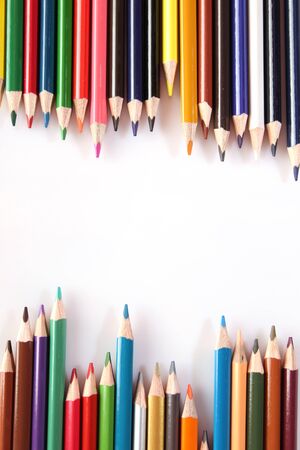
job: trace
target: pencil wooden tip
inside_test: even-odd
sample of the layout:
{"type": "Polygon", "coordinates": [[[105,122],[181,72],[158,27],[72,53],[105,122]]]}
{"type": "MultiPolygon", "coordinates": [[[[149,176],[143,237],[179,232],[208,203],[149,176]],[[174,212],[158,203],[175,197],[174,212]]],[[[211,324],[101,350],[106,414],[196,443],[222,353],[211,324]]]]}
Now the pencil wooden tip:
{"type": "Polygon", "coordinates": [[[187,391],[187,395],[190,400],[194,399],[193,398],[193,393],[192,388],[190,384],[188,384],[187,391]]]}
{"type": "Polygon", "coordinates": [[[272,342],[276,337],[276,330],[275,325],[272,325],[270,333],[270,338],[272,342]]]}
{"type": "Polygon", "coordinates": [[[252,146],[254,153],[255,159],[257,159],[260,153],[262,145],[264,134],[264,128],[256,127],[258,128],[250,129],[250,135],[252,146]]]}
{"type": "Polygon", "coordinates": [[[126,303],[124,306],[123,313],[123,317],[126,319],[130,318],[129,317],[129,313],[128,306],[126,303]]]}
{"type": "Polygon", "coordinates": [[[111,357],[110,352],[108,352],[106,353],[105,362],[105,367],[109,364],[111,363],[111,357]]]}
{"type": "Polygon", "coordinates": [[[173,90],[176,72],[177,66],[177,62],[175,61],[167,61],[169,62],[164,62],[163,64],[166,80],[168,95],[171,96],[173,95],[173,90]]]}
{"type": "Polygon", "coordinates": [[[58,301],[62,300],[62,292],[61,287],[58,287],[57,290],[57,300],[60,300],[58,301]]]}
{"type": "Polygon", "coordinates": [[[93,363],[89,363],[87,374],[86,378],[88,379],[92,373],[93,375],[94,373],[94,367],[93,363]]]}
{"type": "Polygon", "coordinates": [[[293,338],[291,337],[288,338],[287,348],[291,346],[294,350],[294,347],[293,338]]]}
{"type": "Polygon", "coordinates": [[[23,322],[26,323],[28,321],[29,317],[28,312],[28,308],[26,307],[24,307],[23,316],[23,322]]]}
{"type": "Polygon", "coordinates": [[[259,349],[259,345],[257,337],[254,341],[253,349],[252,350],[255,355],[258,351],[259,349]]]}
{"type": "Polygon", "coordinates": [[[176,370],[175,361],[172,361],[170,365],[169,373],[170,375],[174,373],[175,374],[176,374],[176,370]]]}
{"type": "Polygon", "coordinates": [[[71,373],[70,382],[71,383],[73,382],[74,378],[77,378],[77,372],[76,368],[73,368],[71,373]]]}
{"type": "Polygon", "coordinates": [[[11,341],[9,340],[7,342],[6,349],[12,356],[12,348],[11,341]]]}
{"type": "Polygon", "coordinates": [[[190,156],[192,154],[193,142],[192,140],[189,140],[187,144],[187,154],[190,156]]]}

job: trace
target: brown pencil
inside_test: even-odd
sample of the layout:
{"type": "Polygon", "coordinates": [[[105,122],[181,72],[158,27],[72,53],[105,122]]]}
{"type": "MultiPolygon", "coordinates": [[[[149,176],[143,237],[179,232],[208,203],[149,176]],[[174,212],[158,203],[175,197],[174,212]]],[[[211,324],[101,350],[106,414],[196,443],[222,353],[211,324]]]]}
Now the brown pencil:
{"type": "Polygon", "coordinates": [[[264,448],[266,450],[280,450],[280,403],[281,381],[281,359],[276,334],[275,326],[272,326],[270,335],[264,360],[265,376],[265,395],[264,438],[265,443],[264,448]]]}
{"type": "Polygon", "coordinates": [[[288,342],[283,364],[282,375],[282,427],[281,450],[297,450],[297,429],[298,417],[297,413],[298,393],[298,371],[293,340],[290,336],[288,342]]]}
{"type": "Polygon", "coordinates": [[[13,403],[14,387],[15,369],[11,343],[9,340],[2,360],[2,364],[0,368],[0,450],[11,450],[12,446],[12,436],[13,414],[13,403]]]}
{"type": "Polygon", "coordinates": [[[17,339],[16,354],[16,369],[15,390],[14,413],[13,440],[13,450],[30,450],[31,407],[32,391],[32,379],[33,357],[33,337],[30,325],[27,307],[24,308],[23,318],[17,339]]]}

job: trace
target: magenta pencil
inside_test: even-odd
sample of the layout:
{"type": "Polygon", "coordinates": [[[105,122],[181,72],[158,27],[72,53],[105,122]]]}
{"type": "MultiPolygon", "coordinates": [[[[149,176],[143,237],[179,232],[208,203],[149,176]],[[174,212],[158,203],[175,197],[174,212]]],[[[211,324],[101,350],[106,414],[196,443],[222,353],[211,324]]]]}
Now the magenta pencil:
{"type": "Polygon", "coordinates": [[[92,0],[92,43],[91,66],[91,99],[90,122],[92,137],[96,153],[96,157],[99,157],[101,149],[102,140],[105,133],[107,122],[107,104],[106,81],[106,69],[107,61],[106,57],[107,39],[107,0],[92,0]]]}

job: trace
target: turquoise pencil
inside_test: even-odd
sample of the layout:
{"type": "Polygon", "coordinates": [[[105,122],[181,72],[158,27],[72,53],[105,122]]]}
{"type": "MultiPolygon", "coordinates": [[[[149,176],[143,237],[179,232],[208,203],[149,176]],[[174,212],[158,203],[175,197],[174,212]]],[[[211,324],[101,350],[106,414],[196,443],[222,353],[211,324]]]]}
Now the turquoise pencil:
{"type": "Polygon", "coordinates": [[[131,450],[132,411],[132,390],[133,368],[133,338],[127,305],[124,306],[123,316],[117,339],[116,360],[116,391],[115,414],[115,439],[114,450],[131,450]]]}
{"type": "Polygon", "coordinates": [[[231,367],[232,349],[226,327],[225,317],[222,316],[219,336],[216,347],[214,357],[215,364],[214,367],[214,444],[213,446],[214,450],[230,450],[230,410],[231,388],[231,367]]]}

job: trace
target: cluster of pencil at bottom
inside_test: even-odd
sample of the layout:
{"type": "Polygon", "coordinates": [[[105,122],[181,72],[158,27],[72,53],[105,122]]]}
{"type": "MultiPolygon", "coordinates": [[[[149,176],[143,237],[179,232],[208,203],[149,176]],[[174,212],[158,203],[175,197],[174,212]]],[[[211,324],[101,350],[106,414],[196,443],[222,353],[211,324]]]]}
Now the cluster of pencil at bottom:
{"type": "MultiPolygon", "coordinates": [[[[181,410],[180,391],[174,360],[171,363],[166,388],[163,384],[158,363],[156,363],[147,399],[142,372],[138,376],[134,400],[132,387],[133,371],[133,337],[127,304],[125,305],[117,339],[116,366],[115,377],[109,351],[106,355],[99,388],[97,384],[93,363],[89,364],[83,390],[81,395],[76,369],[72,370],[70,381],[65,397],[66,318],[60,288],[50,318],[50,331],[49,335],[43,305],[40,309],[33,337],[30,325],[28,311],[25,307],[17,339],[15,362],[10,341],[8,341],[0,369],[0,450],[80,450],[197,450],[201,439],[200,450],[209,450],[207,430],[203,432],[202,439],[198,438],[199,423],[192,388],[188,386],[183,408],[181,410]]],[[[256,338],[248,365],[241,333],[237,333],[237,340],[233,355],[224,317],[222,317],[220,330],[215,351],[213,449],[218,450],[297,450],[297,389],[298,375],[292,338],[289,339],[282,367],[275,328],[272,327],[263,364],[256,338]]]]}

